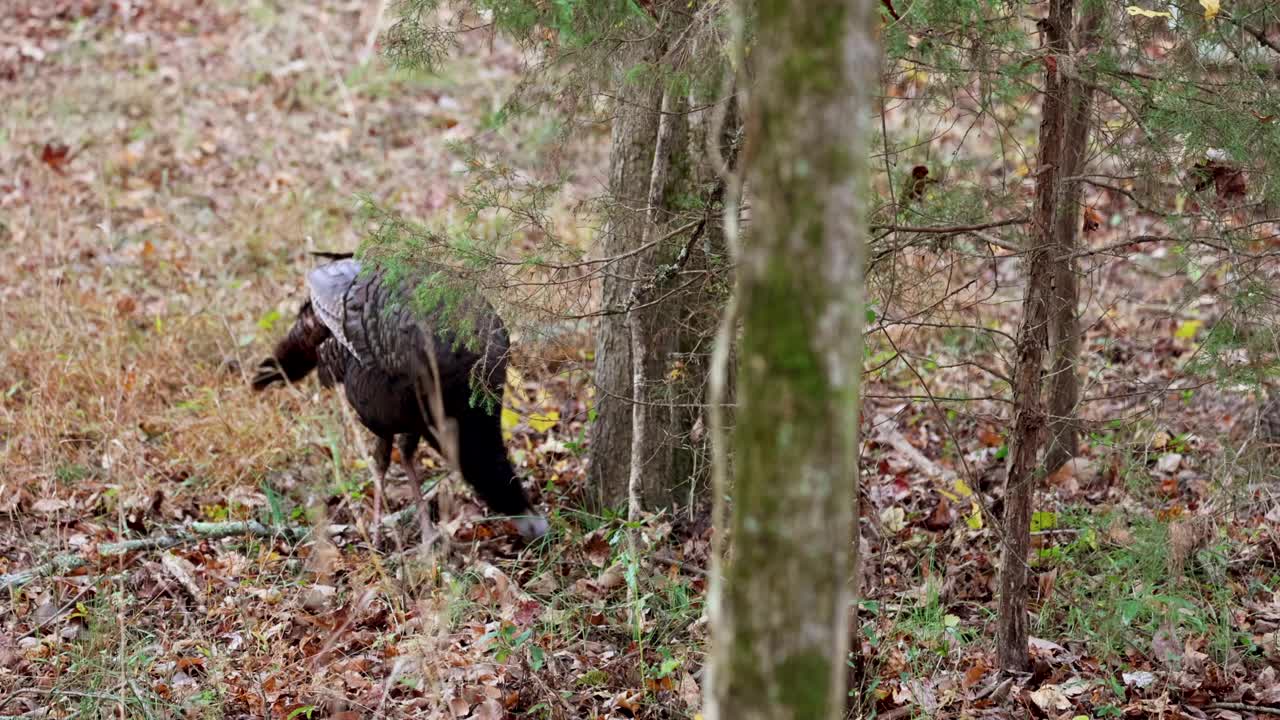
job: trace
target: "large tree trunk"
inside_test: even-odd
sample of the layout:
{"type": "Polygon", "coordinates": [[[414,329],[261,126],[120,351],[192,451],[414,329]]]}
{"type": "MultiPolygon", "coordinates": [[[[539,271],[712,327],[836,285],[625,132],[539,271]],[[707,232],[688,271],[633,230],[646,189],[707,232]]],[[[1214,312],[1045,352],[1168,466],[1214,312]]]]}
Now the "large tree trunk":
{"type": "MultiPolygon", "coordinates": [[[[707,466],[694,462],[704,442],[694,429],[700,423],[707,390],[707,348],[723,296],[711,283],[686,283],[681,271],[710,278],[725,254],[722,228],[713,212],[723,200],[723,184],[708,180],[706,109],[690,114],[689,98],[680,93],[667,98],[670,110],[657,112],[664,96],[661,85],[620,80],[611,159],[611,196],[603,256],[627,255],[627,261],[616,266],[603,280],[604,307],[613,311],[599,323],[596,360],[597,416],[592,436],[588,505],[596,511],[631,503],[629,489],[637,491],[644,510],[670,508],[691,501],[707,466]],[[691,209],[677,210],[672,206],[694,196],[707,206],[701,223],[691,209]],[[635,368],[632,359],[642,345],[643,367],[635,368]],[[664,167],[656,187],[651,170],[664,167]],[[655,158],[663,128],[662,159],[655,158]],[[690,119],[703,121],[695,129],[690,119]]],[[[659,68],[658,74],[677,73],[668,43],[682,37],[690,17],[677,10],[660,14],[659,31],[618,61],[619,76],[642,63],[659,68]]],[[[737,115],[731,111],[722,132],[736,137],[737,115]]]]}
{"type": "Polygon", "coordinates": [[[855,535],[858,425],[864,303],[866,141],[873,110],[870,97],[879,67],[872,0],[794,0],[758,4],[758,34],[752,52],[756,80],[747,114],[747,145],[743,155],[752,199],[752,218],[738,267],[738,298],[743,326],[734,445],[736,454],[731,558],[723,572],[713,573],[711,669],[706,714],[714,720],[833,720],[843,714],[855,535]]]}
{"type": "Polygon", "coordinates": [[[678,291],[679,278],[663,277],[663,268],[675,264],[689,233],[669,237],[675,217],[670,199],[687,197],[697,192],[694,168],[702,149],[689,146],[688,98],[678,94],[668,99],[669,112],[660,112],[669,75],[676,72],[669,45],[682,37],[690,17],[677,3],[657,6],[657,27],[639,27],[633,31],[646,39],[624,45],[615,65],[616,91],[607,229],[602,249],[605,257],[626,255],[626,260],[611,266],[603,281],[603,306],[608,312],[599,323],[596,356],[597,416],[592,432],[588,506],[597,512],[635,501],[645,510],[673,507],[686,497],[692,457],[684,446],[698,414],[689,410],[702,399],[701,391],[689,392],[705,384],[705,364],[685,362],[679,372],[671,372],[688,342],[688,316],[704,305],[697,289],[678,291]],[[633,353],[640,346],[643,360],[639,368],[633,364],[633,353]],[[638,67],[650,68],[638,79],[632,71],[638,67]],[[654,167],[664,168],[655,188],[654,167]],[[659,143],[659,129],[665,129],[665,139],[659,143]],[[663,158],[654,158],[661,143],[663,158]]]}
{"type": "MultiPolygon", "coordinates": [[[[635,379],[631,353],[631,318],[640,325],[636,330],[650,338],[650,364],[663,348],[661,339],[651,335],[658,312],[630,309],[634,284],[632,280],[652,271],[654,254],[641,253],[633,261],[614,264],[602,282],[602,306],[608,313],[599,321],[594,375],[597,388],[596,419],[592,427],[588,505],[596,512],[617,507],[627,500],[632,448],[632,399],[635,379]]],[[[662,89],[655,80],[623,81],[627,69],[641,64],[656,65],[664,54],[665,36],[652,32],[647,40],[630,44],[617,60],[616,75],[619,79],[613,126],[607,226],[601,252],[606,258],[636,251],[644,242],[649,190],[658,130],[662,89]]],[[[649,457],[651,472],[661,472],[661,458],[649,457]]],[[[655,428],[663,427],[660,419],[654,423],[655,428]]]]}
{"type": "Polygon", "coordinates": [[[1028,629],[1028,554],[1030,543],[1030,519],[1033,492],[1044,469],[1037,461],[1046,423],[1042,397],[1042,365],[1049,338],[1048,328],[1056,262],[1055,226],[1059,211],[1071,215],[1075,207],[1063,209],[1063,139],[1070,106],[1062,75],[1056,68],[1065,58],[1074,0],[1052,0],[1048,19],[1043,24],[1045,49],[1054,62],[1046,61],[1045,92],[1042,109],[1033,231],[1026,258],[1026,282],[1022,325],[1017,336],[1014,381],[1014,422],[1005,491],[997,628],[998,657],[1002,670],[1021,671],[1029,667],[1028,629]]]}
{"type": "MultiPolygon", "coordinates": [[[[1053,253],[1055,257],[1053,276],[1054,293],[1050,322],[1050,374],[1048,393],[1048,439],[1045,460],[1046,471],[1051,473],[1079,453],[1079,407],[1080,379],[1077,370],[1080,348],[1078,272],[1076,259],[1081,213],[1082,182],[1079,178],[1084,172],[1091,125],[1093,89],[1078,76],[1064,75],[1060,81],[1061,93],[1066,102],[1059,175],[1061,179],[1053,230],[1053,253]]],[[[1083,19],[1076,45],[1077,51],[1090,49],[1097,45],[1096,29],[1101,22],[1102,4],[1095,4],[1083,19]]]]}

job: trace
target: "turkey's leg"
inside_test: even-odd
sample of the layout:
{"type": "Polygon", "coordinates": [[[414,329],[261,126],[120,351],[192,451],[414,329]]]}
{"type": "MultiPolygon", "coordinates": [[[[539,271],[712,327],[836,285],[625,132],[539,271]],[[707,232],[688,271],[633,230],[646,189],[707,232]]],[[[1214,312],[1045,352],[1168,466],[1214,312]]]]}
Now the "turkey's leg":
{"type": "Polygon", "coordinates": [[[373,521],[370,533],[372,543],[376,549],[379,542],[384,499],[383,498],[383,486],[390,463],[392,451],[392,438],[377,436],[373,453],[373,480],[374,484],[373,493],[373,521]]]}
{"type": "Polygon", "coordinates": [[[398,437],[397,443],[401,453],[401,459],[408,477],[415,500],[417,513],[421,529],[423,546],[428,547],[434,542],[438,535],[431,521],[429,504],[422,491],[421,480],[414,458],[420,439],[419,435],[407,434],[398,437]]]}

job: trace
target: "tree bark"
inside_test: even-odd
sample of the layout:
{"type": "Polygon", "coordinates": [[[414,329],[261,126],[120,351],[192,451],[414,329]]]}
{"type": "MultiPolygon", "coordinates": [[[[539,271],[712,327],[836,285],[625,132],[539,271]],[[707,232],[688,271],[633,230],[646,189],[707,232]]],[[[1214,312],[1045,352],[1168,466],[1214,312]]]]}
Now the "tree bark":
{"type": "Polygon", "coordinates": [[[1029,668],[1028,626],[1028,572],[1027,557],[1030,545],[1030,520],[1033,492],[1044,469],[1037,461],[1046,423],[1042,394],[1042,365],[1049,338],[1048,329],[1056,265],[1056,219],[1062,208],[1063,151],[1065,126],[1070,109],[1063,76],[1056,68],[1065,61],[1074,0],[1052,0],[1048,18],[1041,23],[1046,51],[1045,95],[1043,101],[1031,245],[1026,256],[1026,281],[1022,323],[1016,342],[1016,360],[1014,376],[1014,418],[1005,491],[997,627],[998,658],[1003,671],[1023,671],[1029,668]]]}
{"type": "MultiPolygon", "coordinates": [[[[1091,126],[1093,88],[1077,75],[1064,73],[1061,83],[1061,93],[1066,100],[1064,127],[1062,138],[1059,198],[1056,204],[1053,233],[1055,263],[1053,274],[1054,297],[1051,306],[1050,331],[1050,376],[1048,392],[1048,439],[1045,460],[1046,472],[1052,473],[1079,453],[1079,416],[1080,377],[1077,370],[1080,348],[1078,272],[1075,254],[1078,246],[1081,213],[1082,182],[1079,178],[1084,172],[1091,126]]],[[[1102,20],[1102,5],[1096,2],[1082,20],[1074,54],[1079,58],[1081,50],[1090,50],[1098,44],[1096,31],[1102,20]]]]}
{"type": "Polygon", "coordinates": [[[747,113],[747,144],[743,157],[752,198],[752,218],[738,267],[738,300],[743,325],[734,446],[735,485],[731,527],[733,553],[723,573],[713,573],[713,642],[706,715],[713,720],[834,720],[843,714],[857,504],[859,387],[862,367],[863,281],[867,139],[873,108],[870,97],[879,64],[875,40],[874,3],[869,0],[788,0],[756,4],[758,33],[752,51],[756,81],[747,113]]]}
{"type": "MultiPolygon", "coordinates": [[[[597,513],[626,502],[632,447],[632,412],[628,400],[632,397],[635,378],[632,365],[630,316],[635,315],[643,334],[650,330],[636,312],[627,311],[633,287],[630,277],[638,277],[649,265],[644,257],[632,263],[619,265],[606,275],[602,284],[602,307],[611,313],[602,317],[598,326],[594,376],[597,389],[596,418],[593,424],[588,486],[593,494],[587,498],[589,508],[597,513]]],[[[646,208],[660,116],[661,88],[655,81],[627,82],[621,79],[628,68],[640,64],[656,64],[662,56],[665,38],[653,32],[647,40],[631,44],[619,59],[616,75],[620,78],[613,125],[609,188],[610,196],[602,252],[606,258],[634,251],[642,245],[647,214],[646,208]]]]}
{"type": "Polygon", "coordinates": [[[602,306],[609,311],[598,326],[595,377],[598,392],[590,455],[588,508],[596,512],[631,504],[633,487],[643,509],[662,509],[677,504],[689,471],[678,448],[692,423],[692,414],[680,411],[677,385],[668,378],[668,363],[681,346],[681,320],[692,294],[670,292],[668,288],[650,286],[659,274],[661,265],[672,260],[681,238],[655,243],[667,233],[671,216],[665,199],[690,192],[687,103],[683,97],[672,98],[669,113],[660,112],[664,94],[661,76],[670,71],[667,44],[688,24],[687,14],[661,11],[657,27],[636,30],[648,38],[627,45],[615,68],[618,84],[611,157],[610,196],[603,253],[606,257],[632,252],[635,258],[612,268],[602,281],[602,306]],[[643,79],[626,79],[630,70],[641,65],[651,69],[643,79]],[[654,166],[664,167],[656,196],[652,191],[654,166]],[[642,347],[640,366],[633,362],[638,339],[642,347]],[[667,138],[659,143],[659,128],[665,126],[667,138]],[[638,458],[643,467],[632,467],[638,458]]]}

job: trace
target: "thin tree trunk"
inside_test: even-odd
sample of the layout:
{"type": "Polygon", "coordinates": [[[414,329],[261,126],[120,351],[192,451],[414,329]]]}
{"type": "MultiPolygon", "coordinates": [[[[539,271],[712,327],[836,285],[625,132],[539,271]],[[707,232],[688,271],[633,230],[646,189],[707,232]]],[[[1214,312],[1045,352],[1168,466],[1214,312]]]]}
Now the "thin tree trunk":
{"type": "MultiPolygon", "coordinates": [[[[647,371],[651,364],[649,343],[651,334],[642,322],[644,315],[634,311],[631,315],[630,331],[633,372],[632,439],[628,486],[628,519],[634,523],[641,519],[647,484],[652,486],[654,478],[646,476],[647,462],[662,443],[662,438],[648,426],[653,404],[648,392],[651,377],[647,371]]],[[[659,122],[652,163],[647,201],[647,217],[642,238],[644,247],[653,244],[658,226],[658,212],[663,203],[667,182],[674,122],[672,92],[663,91],[661,103],[662,114],[659,122]]],[[[638,600],[639,587],[632,572],[628,584],[628,598],[635,637],[639,639],[643,631],[643,616],[638,600]]],[[[641,285],[632,291],[631,306],[645,303],[651,294],[641,285]]],[[[627,532],[628,548],[632,561],[636,561],[638,549],[636,531],[633,527],[627,532]]],[[[637,265],[643,264],[658,251],[652,248],[640,253],[637,265]]]]}
{"type": "MultiPolygon", "coordinates": [[[[1079,416],[1080,377],[1077,370],[1081,336],[1079,324],[1079,277],[1075,255],[1078,246],[1083,182],[1078,178],[1084,173],[1092,119],[1093,88],[1077,75],[1071,74],[1062,78],[1062,90],[1070,105],[1067,111],[1061,156],[1063,182],[1054,225],[1055,261],[1050,343],[1051,357],[1048,402],[1049,428],[1045,463],[1046,471],[1051,473],[1079,453],[1079,416]]],[[[1098,42],[1097,29],[1102,21],[1103,5],[1094,3],[1082,20],[1075,54],[1093,49],[1098,42]]]]}
{"type": "Polygon", "coordinates": [[[1052,0],[1048,18],[1042,24],[1046,54],[1046,75],[1038,157],[1036,199],[1031,246],[1026,257],[1026,283],[1022,323],[1016,343],[1017,355],[1014,376],[1014,422],[1005,491],[997,627],[998,656],[1001,668],[1007,671],[1023,671],[1029,667],[1028,628],[1028,573],[1027,556],[1030,544],[1030,520],[1033,492],[1044,470],[1037,460],[1046,422],[1042,398],[1042,365],[1049,336],[1050,311],[1056,262],[1055,219],[1062,209],[1063,141],[1066,121],[1070,108],[1061,73],[1057,72],[1058,58],[1065,56],[1074,0],[1052,0]]]}
{"type": "MultiPolygon", "coordinates": [[[[602,306],[612,313],[601,318],[598,328],[594,375],[597,388],[596,419],[593,423],[588,486],[593,494],[587,498],[589,508],[597,512],[616,507],[627,500],[632,442],[632,412],[628,399],[632,397],[634,380],[631,352],[630,312],[626,312],[633,286],[626,276],[645,269],[637,264],[617,268],[603,279],[602,306]]],[[[635,250],[643,243],[647,202],[660,114],[661,89],[655,82],[620,82],[613,126],[610,177],[610,200],[602,255],[612,256],[635,250]]],[[[649,39],[632,44],[619,59],[616,75],[621,78],[627,68],[643,63],[656,64],[662,55],[664,39],[654,32],[649,39]]]]}
{"type": "MultiPolygon", "coordinates": [[[[592,433],[589,506],[597,512],[631,502],[633,487],[643,509],[669,508],[679,501],[689,469],[677,449],[694,416],[677,408],[677,387],[668,378],[668,364],[681,345],[680,321],[694,297],[689,293],[667,294],[667,288],[655,285],[662,264],[670,260],[681,238],[638,252],[633,261],[617,268],[603,279],[603,305],[616,313],[603,317],[599,330],[595,373],[598,390],[597,417],[592,433]],[[642,352],[635,355],[636,339],[641,340],[642,352]],[[643,465],[632,468],[636,458],[643,465]]],[[[609,226],[604,245],[605,256],[637,250],[664,236],[670,219],[664,198],[690,193],[686,100],[673,95],[669,113],[660,112],[664,96],[661,78],[619,82],[611,161],[609,226]],[[655,167],[663,169],[653,188],[655,167]]],[[[670,38],[678,37],[688,21],[687,13],[661,12],[657,29],[644,29],[651,36],[619,60],[618,77],[642,63],[657,69],[657,76],[670,70],[665,52],[670,38]]]]}
{"type": "Polygon", "coordinates": [[[748,145],[743,155],[752,197],[752,219],[738,268],[738,300],[743,326],[736,420],[732,555],[723,573],[713,576],[713,643],[706,715],[713,720],[833,720],[843,714],[855,537],[858,420],[864,302],[866,144],[873,107],[869,99],[878,65],[872,0],[791,0],[757,5],[758,33],[752,51],[756,81],[747,113],[748,145]]]}

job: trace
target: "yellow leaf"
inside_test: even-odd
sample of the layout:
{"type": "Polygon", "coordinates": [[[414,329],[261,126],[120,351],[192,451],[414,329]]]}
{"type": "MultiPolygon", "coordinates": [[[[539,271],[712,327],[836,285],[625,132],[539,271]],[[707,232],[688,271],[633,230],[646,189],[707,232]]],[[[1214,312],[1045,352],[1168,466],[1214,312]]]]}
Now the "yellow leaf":
{"type": "Polygon", "coordinates": [[[558,411],[553,410],[548,412],[540,414],[531,414],[528,419],[529,424],[536,432],[545,432],[557,424],[559,420],[559,415],[558,411]]]}
{"type": "Polygon", "coordinates": [[[1149,18],[1158,18],[1162,17],[1167,18],[1172,18],[1171,14],[1167,12],[1155,11],[1149,10],[1136,6],[1128,6],[1126,9],[1127,13],[1132,16],[1141,16],[1149,18]]]}
{"type": "Polygon", "coordinates": [[[508,388],[509,394],[512,398],[512,402],[517,408],[522,407],[527,400],[527,394],[524,387],[524,380],[520,372],[508,365],[506,381],[508,388]]]}
{"type": "Polygon", "coordinates": [[[1175,337],[1179,339],[1194,339],[1197,333],[1202,325],[1202,321],[1198,320],[1188,320],[1180,324],[1175,332],[1175,337]]]}
{"type": "Polygon", "coordinates": [[[1053,529],[1057,526],[1057,517],[1055,512],[1035,511],[1032,515],[1030,527],[1032,532],[1036,532],[1053,529]]]}
{"type": "Polygon", "coordinates": [[[981,530],[984,525],[983,515],[980,507],[975,499],[972,503],[972,511],[965,519],[968,526],[974,530],[981,530]]]}
{"type": "Polygon", "coordinates": [[[973,495],[972,489],[961,479],[957,479],[953,481],[952,489],[943,488],[939,488],[939,492],[950,501],[957,502],[963,498],[967,498],[973,495]]]}
{"type": "Polygon", "coordinates": [[[1220,0],[1199,0],[1200,4],[1204,9],[1204,16],[1206,21],[1210,21],[1214,20],[1220,11],[1220,0]]]}
{"type": "Polygon", "coordinates": [[[504,436],[509,438],[513,429],[519,424],[519,415],[513,410],[504,406],[501,412],[501,426],[504,436]]]}
{"type": "Polygon", "coordinates": [[[927,84],[929,77],[929,73],[923,70],[916,64],[912,62],[906,62],[904,66],[904,78],[907,82],[922,85],[927,84]]]}

